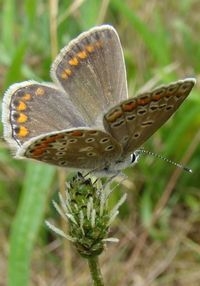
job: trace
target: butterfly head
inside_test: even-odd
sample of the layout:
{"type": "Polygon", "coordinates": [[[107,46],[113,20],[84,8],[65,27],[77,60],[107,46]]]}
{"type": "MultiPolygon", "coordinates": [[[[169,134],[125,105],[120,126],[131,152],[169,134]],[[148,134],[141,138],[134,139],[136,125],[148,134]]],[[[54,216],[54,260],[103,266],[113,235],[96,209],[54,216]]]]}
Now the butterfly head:
{"type": "Polygon", "coordinates": [[[135,152],[128,156],[124,158],[121,158],[115,161],[111,162],[102,169],[100,170],[95,170],[94,173],[99,177],[110,177],[115,176],[119,174],[125,169],[137,163],[137,162],[139,158],[139,152],[135,151],[135,152]]]}

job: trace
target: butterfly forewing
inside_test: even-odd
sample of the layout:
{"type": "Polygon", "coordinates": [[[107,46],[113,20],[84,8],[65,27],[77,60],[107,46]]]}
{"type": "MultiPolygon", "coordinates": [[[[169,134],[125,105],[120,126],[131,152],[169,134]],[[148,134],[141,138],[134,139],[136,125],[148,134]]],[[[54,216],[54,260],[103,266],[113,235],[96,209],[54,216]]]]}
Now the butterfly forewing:
{"type": "Polygon", "coordinates": [[[104,132],[99,130],[89,129],[73,129],[69,130],[64,130],[60,132],[55,132],[50,134],[44,135],[29,141],[21,148],[16,157],[25,157],[33,159],[55,165],[62,167],[76,168],[85,169],[103,169],[113,161],[118,159],[122,151],[121,146],[117,143],[115,139],[108,134],[104,132]]]}
{"type": "Polygon", "coordinates": [[[56,59],[52,66],[51,74],[53,78],[61,84],[64,89],[70,96],[71,100],[74,104],[81,112],[86,122],[89,126],[93,126],[98,123],[102,123],[102,113],[104,113],[117,103],[127,98],[127,91],[126,74],[123,54],[119,38],[115,30],[110,26],[104,25],[90,30],[82,34],[74,40],[65,48],[61,52],[56,59]]]}
{"type": "Polygon", "coordinates": [[[177,109],[189,94],[194,85],[195,81],[192,79],[187,79],[178,81],[169,85],[158,88],[153,91],[142,94],[134,98],[128,99],[110,110],[104,117],[104,126],[107,132],[108,132],[123,145],[124,155],[131,153],[139,147],[157,130],[166,122],[177,109]]]}
{"type": "Polygon", "coordinates": [[[33,81],[25,81],[25,82],[14,84],[7,91],[3,100],[3,109],[4,135],[5,137],[13,147],[18,147],[31,138],[49,132],[56,131],[79,126],[85,126],[84,121],[69,99],[66,93],[52,85],[43,84],[33,81]]]}

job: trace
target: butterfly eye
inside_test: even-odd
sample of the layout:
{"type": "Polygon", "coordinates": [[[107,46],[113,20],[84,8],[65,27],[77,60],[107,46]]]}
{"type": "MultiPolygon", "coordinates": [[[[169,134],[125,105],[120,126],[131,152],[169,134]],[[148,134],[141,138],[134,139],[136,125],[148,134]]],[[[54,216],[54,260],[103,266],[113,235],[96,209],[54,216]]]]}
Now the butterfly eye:
{"type": "Polygon", "coordinates": [[[137,162],[139,157],[139,153],[137,152],[135,152],[131,154],[131,164],[136,163],[137,162]]]}

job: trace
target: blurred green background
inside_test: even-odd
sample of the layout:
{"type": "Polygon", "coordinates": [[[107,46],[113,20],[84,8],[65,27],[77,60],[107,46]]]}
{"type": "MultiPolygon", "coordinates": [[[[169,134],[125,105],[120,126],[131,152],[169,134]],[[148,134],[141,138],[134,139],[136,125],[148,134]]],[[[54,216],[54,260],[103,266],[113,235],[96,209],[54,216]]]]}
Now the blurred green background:
{"type": "MultiPolygon", "coordinates": [[[[200,163],[199,131],[200,119],[200,87],[199,83],[200,61],[200,19],[200,2],[196,0],[168,1],[151,0],[123,1],[118,0],[30,1],[0,0],[0,76],[1,98],[10,84],[21,81],[31,79],[42,81],[51,81],[49,74],[50,66],[58,51],[80,33],[96,25],[104,23],[112,24],[119,33],[124,52],[127,69],[129,96],[134,96],[140,88],[150,89],[157,85],[170,82],[181,78],[195,76],[198,82],[191,94],[171,120],[152,136],[145,144],[146,149],[163,155],[168,158],[186,165],[193,169],[192,175],[157,159],[146,156],[142,156],[137,165],[127,170],[128,178],[119,185],[112,198],[114,204],[124,191],[128,193],[128,199],[122,207],[118,218],[111,230],[111,235],[120,238],[120,243],[108,245],[105,252],[99,257],[106,285],[153,285],[180,285],[199,285],[200,277],[200,193],[199,167],[200,163]]],[[[90,285],[90,279],[86,261],[79,257],[70,244],[50,232],[44,224],[45,217],[62,226],[51,204],[53,198],[57,199],[57,191],[64,188],[65,172],[50,166],[33,162],[14,160],[1,134],[0,149],[0,267],[1,271],[0,285],[13,285],[17,286],[30,285],[90,285]]]]}

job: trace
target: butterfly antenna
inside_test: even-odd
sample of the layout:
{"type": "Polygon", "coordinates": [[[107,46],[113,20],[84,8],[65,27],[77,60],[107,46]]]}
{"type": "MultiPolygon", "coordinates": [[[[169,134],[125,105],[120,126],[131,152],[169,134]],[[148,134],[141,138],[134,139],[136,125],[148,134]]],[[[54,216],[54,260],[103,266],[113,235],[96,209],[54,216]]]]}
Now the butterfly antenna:
{"type": "Polygon", "coordinates": [[[139,155],[144,154],[149,155],[162,160],[177,167],[182,169],[187,172],[192,173],[192,169],[191,169],[187,167],[182,165],[183,164],[177,163],[175,162],[162,156],[162,155],[154,153],[153,152],[142,149],[140,149],[136,151],[139,155]]]}

